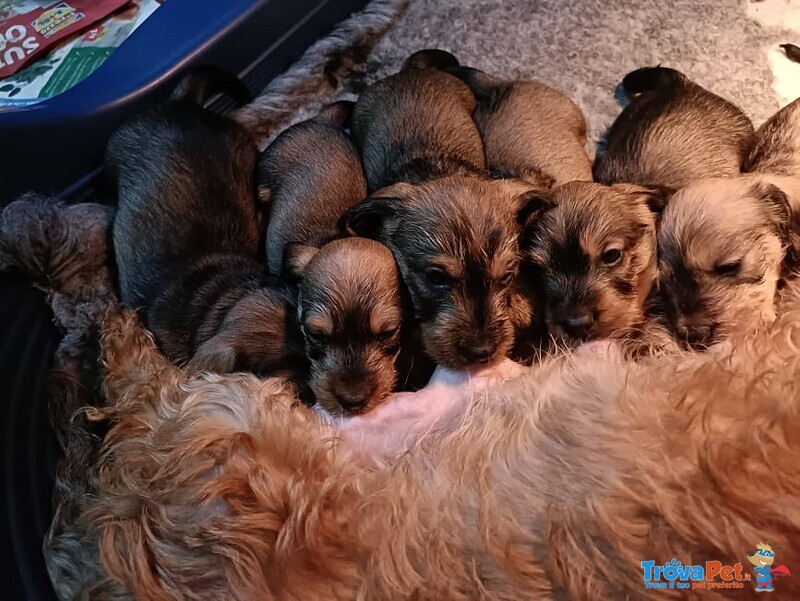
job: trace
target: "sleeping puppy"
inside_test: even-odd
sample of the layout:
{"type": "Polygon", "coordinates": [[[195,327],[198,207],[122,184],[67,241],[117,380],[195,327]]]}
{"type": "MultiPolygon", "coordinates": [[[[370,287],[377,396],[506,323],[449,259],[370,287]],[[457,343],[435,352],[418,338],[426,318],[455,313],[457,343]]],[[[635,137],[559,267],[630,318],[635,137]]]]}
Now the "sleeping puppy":
{"type": "Polygon", "coordinates": [[[266,231],[266,255],[270,273],[280,275],[283,269],[285,245],[294,242],[319,247],[333,239],[337,233],[337,221],[342,213],[366,197],[366,183],[358,153],[343,129],[350,118],[353,103],[339,102],[327,107],[314,118],[288,128],[262,153],[257,166],[258,193],[261,201],[267,204],[269,216],[266,231]]]}
{"type": "Polygon", "coordinates": [[[233,121],[205,110],[201,102],[215,93],[231,91],[241,97],[248,93],[239,80],[215,69],[192,73],[166,104],[131,119],[116,130],[107,147],[106,164],[118,190],[118,207],[112,230],[121,298],[126,306],[142,310],[145,321],[165,353],[177,363],[212,371],[251,370],[257,373],[293,375],[304,370],[303,339],[295,322],[295,293],[289,286],[267,279],[257,258],[259,242],[253,181],[257,150],[249,135],[233,121]]]}
{"type": "Polygon", "coordinates": [[[488,169],[494,176],[519,178],[541,187],[549,187],[570,181],[592,181],[591,162],[586,152],[586,123],[580,108],[566,95],[550,87],[535,81],[504,81],[475,69],[455,68],[448,71],[463,80],[476,96],[477,106],[473,115],[484,144],[488,169]]]}
{"type": "Polygon", "coordinates": [[[369,190],[374,191],[397,182],[417,183],[449,175],[484,171],[485,164],[484,151],[480,136],[471,116],[475,106],[475,98],[464,83],[439,69],[458,66],[458,61],[451,54],[438,50],[423,50],[409,57],[399,73],[372,84],[358,99],[352,116],[352,136],[362,156],[369,190]]]}
{"type": "Polygon", "coordinates": [[[409,292],[414,319],[419,325],[425,351],[438,364],[455,369],[481,363],[492,363],[507,355],[513,345],[515,330],[522,318],[515,298],[518,263],[518,228],[516,214],[531,186],[509,180],[494,180],[463,176],[453,176],[430,181],[418,186],[402,183],[382,189],[343,215],[340,226],[344,232],[377,240],[389,247],[397,262],[402,279],[409,292]]]}
{"type": "Polygon", "coordinates": [[[664,201],[660,192],[631,185],[606,186],[588,182],[572,182],[557,187],[550,191],[530,196],[519,217],[522,224],[521,247],[523,265],[530,273],[538,295],[534,301],[546,331],[552,339],[570,344],[581,341],[630,334],[645,322],[647,302],[656,276],[656,219],[664,201]]]}
{"type": "Polygon", "coordinates": [[[596,161],[594,168],[595,181],[607,184],[622,182],[680,188],[697,179],[737,175],[752,145],[753,127],[749,119],[733,104],[701,87],[676,70],[662,67],[638,69],[625,76],[622,86],[631,100],[608,131],[606,153],[596,161]]]}
{"type": "Polygon", "coordinates": [[[679,340],[694,347],[705,347],[760,319],[774,318],[776,294],[784,279],[794,277],[798,268],[800,197],[800,178],[754,174],[730,178],[715,178],[699,181],[678,191],[666,205],[659,226],[659,284],[665,307],[666,320],[679,340]]]}
{"type": "MultiPolygon", "coordinates": [[[[298,308],[298,320],[303,331],[310,370],[309,386],[317,403],[330,415],[359,413],[368,411],[381,403],[392,391],[409,385],[410,370],[401,368],[408,365],[408,353],[412,352],[409,323],[404,325],[401,285],[393,255],[385,246],[372,240],[353,237],[333,241],[318,249],[305,245],[291,244],[286,247],[286,266],[289,273],[300,278],[300,300],[298,308]]],[[[418,362],[417,373],[420,387],[426,382],[432,370],[422,374],[418,362]]]]}
{"type": "Polygon", "coordinates": [[[756,132],[753,148],[745,162],[743,170],[747,172],[759,172],[777,175],[800,177],[800,97],[770,117],[756,132]]]}

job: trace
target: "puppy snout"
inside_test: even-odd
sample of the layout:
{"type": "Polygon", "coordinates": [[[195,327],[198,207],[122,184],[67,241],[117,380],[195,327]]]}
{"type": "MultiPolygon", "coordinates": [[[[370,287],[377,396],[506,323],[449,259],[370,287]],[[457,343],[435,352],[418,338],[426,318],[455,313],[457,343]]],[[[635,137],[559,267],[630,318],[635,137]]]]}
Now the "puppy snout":
{"type": "Polygon", "coordinates": [[[693,346],[704,345],[710,343],[713,337],[713,329],[710,325],[693,320],[690,318],[682,317],[678,319],[676,326],[676,333],[678,338],[693,346]]]}
{"type": "Polygon", "coordinates": [[[587,338],[594,323],[594,317],[591,311],[587,309],[582,309],[568,314],[561,323],[563,330],[570,336],[577,339],[583,339],[587,338]]]}
{"type": "Polygon", "coordinates": [[[368,404],[375,390],[375,386],[369,377],[364,376],[356,379],[341,381],[334,385],[333,392],[337,402],[341,407],[347,411],[354,411],[362,408],[368,404]]]}
{"type": "Polygon", "coordinates": [[[486,343],[484,344],[460,344],[457,349],[464,359],[470,363],[487,363],[493,356],[497,347],[493,344],[486,343]]]}

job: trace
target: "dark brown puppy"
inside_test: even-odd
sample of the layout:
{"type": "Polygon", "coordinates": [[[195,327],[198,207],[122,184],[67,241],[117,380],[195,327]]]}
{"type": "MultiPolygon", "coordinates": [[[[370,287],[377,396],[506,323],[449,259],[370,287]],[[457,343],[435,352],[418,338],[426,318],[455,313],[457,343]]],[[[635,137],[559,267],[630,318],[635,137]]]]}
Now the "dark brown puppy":
{"type": "Polygon", "coordinates": [[[409,292],[415,320],[419,324],[425,351],[435,362],[457,370],[473,364],[492,362],[508,354],[513,344],[515,329],[521,319],[515,299],[515,283],[518,265],[518,231],[516,213],[530,187],[511,180],[492,180],[466,176],[454,176],[430,181],[418,186],[402,183],[383,189],[345,213],[341,222],[342,228],[349,233],[378,240],[390,248],[397,262],[401,276],[409,292]]]}
{"type": "Polygon", "coordinates": [[[567,95],[536,81],[505,81],[475,69],[461,67],[448,71],[464,81],[476,96],[477,104],[473,117],[483,139],[488,169],[494,176],[519,178],[541,187],[549,187],[570,181],[592,181],[592,166],[586,151],[586,121],[580,109],[567,95]]]}
{"type": "Polygon", "coordinates": [[[752,146],[754,130],[750,119],[736,106],[701,87],[676,70],[662,67],[638,69],[625,76],[622,86],[631,100],[608,131],[606,151],[596,162],[594,168],[595,181],[607,184],[626,182],[647,186],[654,185],[679,188],[701,178],[736,176],[752,146]]]}
{"type": "Polygon", "coordinates": [[[758,172],[776,175],[800,177],[800,97],[770,117],[756,132],[754,146],[744,164],[744,172],[758,172]]]}
{"type": "Polygon", "coordinates": [[[480,172],[485,168],[484,150],[479,133],[471,116],[475,106],[475,98],[466,85],[455,77],[439,69],[458,66],[458,61],[447,52],[435,50],[424,50],[411,56],[398,74],[388,77],[369,86],[359,98],[354,110],[352,121],[353,138],[361,153],[369,189],[374,191],[397,182],[418,183],[446,175],[480,172]]]}
{"type": "Polygon", "coordinates": [[[288,128],[261,154],[257,169],[258,196],[268,207],[268,224],[266,230],[266,250],[269,272],[278,276],[283,270],[285,245],[294,242],[319,247],[333,239],[337,234],[337,222],[342,213],[366,197],[366,183],[358,152],[343,129],[349,120],[354,103],[340,102],[328,106],[314,118],[288,128]]]}
{"type": "MultiPolygon", "coordinates": [[[[319,249],[291,243],[286,250],[288,272],[300,278],[300,298],[298,316],[304,335],[310,366],[309,386],[320,406],[332,415],[365,412],[380,404],[391,392],[408,384],[408,357],[401,354],[410,352],[410,328],[404,326],[404,308],[400,280],[394,257],[387,247],[372,240],[353,237],[333,241],[319,249]]],[[[427,382],[428,372],[420,386],[427,382]]]]}
{"type": "Polygon", "coordinates": [[[118,208],[112,229],[121,297],[126,306],[142,310],[146,322],[166,354],[177,363],[212,371],[250,370],[262,374],[292,374],[302,371],[305,362],[302,337],[294,321],[294,292],[286,286],[266,279],[262,265],[256,259],[259,243],[253,181],[257,150],[249,135],[233,121],[201,108],[202,100],[215,92],[237,90],[243,85],[238,80],[215,71],[192,74],[170,102],[127,121],[113,134],[106,151],[106,164],[118,188],[118,208]]]}
{"type": "Polygon", "coordinates": [[[663,198],[650,190],[630,185],[607,186],[586,182],[572,182],[532,197],[520,213],[523,229],[521,240],[523,264],[530,269],[537,293],[535,303],[546,330],[552,338],[569,343],[630,333],[645,322],[646,304],[656,277],[656,214],[662,208],[663,198]]]}

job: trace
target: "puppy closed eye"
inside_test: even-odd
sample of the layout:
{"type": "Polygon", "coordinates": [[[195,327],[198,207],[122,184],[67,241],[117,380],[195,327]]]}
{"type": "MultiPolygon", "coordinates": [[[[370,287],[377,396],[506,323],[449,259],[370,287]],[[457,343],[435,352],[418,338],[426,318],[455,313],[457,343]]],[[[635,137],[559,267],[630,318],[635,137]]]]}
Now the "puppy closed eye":
{"type": "Polygon", "coordinates": [[[453,283],[453,278],[443,269],[440,267],[432,266],[425,269],[425,277],[428,283],[435,287],[443,289],[451,287],[453,283]]]}
{"type": "Polygon", "coordinates": [[[716,265],[714,268],[714,273],[719,276],[726,277],[732,277],[738,275],[741,269],[742,264],[741,260],[737,260],[733,261],[730,261],[716,265]]]}
{"type": "Polygon", "coordinates": [[[373,338],[378,341],[384,342],[385,341],[389,341],[395,337],[399,330],[399,327],[390,327],[377,333],[373,334],[373,338]]]}
{"type": "Polygon", "coordinates": [[[600,258],[603,264],[607,266],[612,266],[617,265],[621,261],[622,257],[622,251],[617,248],[609,248],[603,252],[600,258]]]}

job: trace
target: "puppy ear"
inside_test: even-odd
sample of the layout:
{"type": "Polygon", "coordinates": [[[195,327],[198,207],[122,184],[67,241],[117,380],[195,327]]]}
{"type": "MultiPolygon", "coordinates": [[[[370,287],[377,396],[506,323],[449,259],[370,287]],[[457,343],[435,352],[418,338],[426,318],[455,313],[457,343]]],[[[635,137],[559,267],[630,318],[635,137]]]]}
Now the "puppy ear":
{"type": "Polygon", "coordinates": [[[296,278],[301,278],[308,264],[318,251],[315,247],[299,243],[289,243],[284,247],[283,273],[296,278]]]}
{"type": "Polygon", "coordinates": [[[612,188],[626,193],[642,195],[645,203],[650,210],[658,216],[662,213],[669,199],[676,191],[676,190],[667,186],[657,185],[652,185],[642,186],[634,184],[622,183],[612,184],[612,188]]]}
{"type": "Polygon", "coordinates": [[[341,234],[380,240],[386,221],[395,215],[402,201],[401,197],[397,196],[407,184],[397,184],[377,191],[372,195],[348,210],[341,216],[338,222],[338,228],[341,234]]]}
{"type": "Polygon", "coordinates": [[[784,271],[793,271],[800,266],[800,235],[796,234],[796,229],[793,225],[797,218],[788,197],[784,191],[774,184],[766,182],[757,182],[751,189],[751,194],[767,207],[769,218],[775,229],[776,233],[781,241],[786,247],[786,256],[784,260],[784,271]]]}
{"type": "Polygon", "coordinates": [[[547,211],[554,207],[556,203],[551,194],[546,190],[530,190],[521,194],[517,198],[517,224],[524,230],[532,225],[547,211]]]}
{"type": "Polygon", "coordinates": [[[459,66],[459,62],[454,55],[446,51],[439,49],[426,49],[415,52],[404,61],[401,71],[405,71],[411,69],[422,69],[433,68],[442,70],[451,68],[455,68],[459,66]]]}

